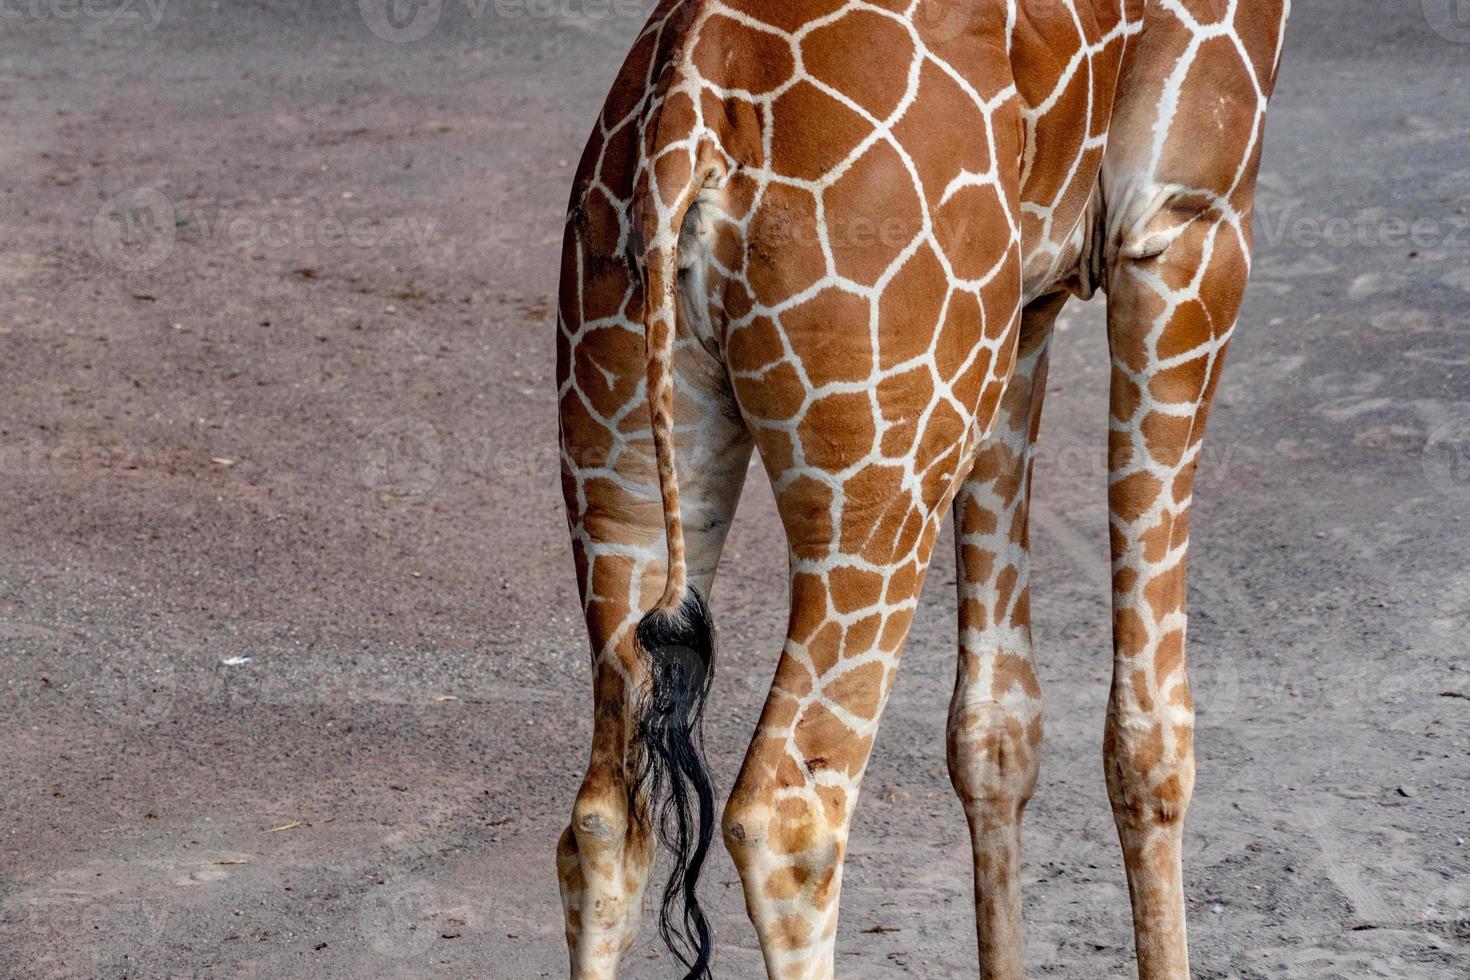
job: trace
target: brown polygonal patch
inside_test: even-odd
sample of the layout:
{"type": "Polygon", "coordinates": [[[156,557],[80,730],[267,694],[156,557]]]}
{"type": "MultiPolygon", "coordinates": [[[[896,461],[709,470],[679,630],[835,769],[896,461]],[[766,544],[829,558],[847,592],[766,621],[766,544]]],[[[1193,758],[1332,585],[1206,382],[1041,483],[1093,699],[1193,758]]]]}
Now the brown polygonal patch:
{"type": "Polygon", "coordinates": [[[1193,108],[1173,115],[1158,172],[1164,180],[1192,187],[1223,191],[1230,187],[1241,164],[1240,155],[1257,123],[1257,96],[1250,72],[1230,37],[1216,37],[1203,40],[1179,91],[1179,105],[1193,108]],[[1199,152],[1201,148],[1217,148],[1215,152],[1199,152]],[[1221,153],[1218,148],[1230,148],[1229,152],[1221,153]]]}
{"type": "Polygon", "coordinates": [[[701,78],[723,89],[758,95],[769,93],[787,80],[794,71],[795,64],[790,43],[771,33],[750,28],[731,18],[716,13],[704,23],[691,56],[692,62],[701,78]]]}
{"type": "Polygon", "coordinates": [[[783,185],[771,185],[767,190],[752,221],[748,244],[751,251],[748,260],[750,285],[757,299],[763,304],[772,305],[803,291],[825,275],[827,271],[817,229],[816,201],[806,191],[783,185]]]}
{"type": "Polygon", "coordinates": [[[803,81],[791,87],[772,104],[772,168],[782,175],[802,180],[818,180],[849,155],[871,132],[871,126],[857,114],[810,83],[803,81]]]}
{"type": "Polygon", "coordinates": [[[795,726],[793,736],[797,749],[806,761],[809,769],[829,769],[855,776],[859,772],[866,758],[869,738],[860,738],[826,707],[819,703],[811,703],[795,726]]]}
{"type": "Polygon", "coordinates": [[[837,288],[828,288],[797,306],[782,312],[780,318],[782,331],[797,355],[811,385],[818,388],[835,382],[854,382],[866,380],[874,369],[870,322],[870,302],[863,297],[837,288]]]}
{"type": "Polygon", "coordinates": [[[777,500],[782,519],[788,530],[788,540],[793,552],[800,558],[818,560],[828,553],[835,534],[832,524],[830,510],[832,491],[828,486],[810,477],[800,476],[785,488],[777,500]]]}
{"type": "Polygon", "coordinates": [[[951,181],[963,172],[978,174],[989,170],[989,147],[983,113],[958,84],[933,63],[927,62],[920,70],[920,83],[917,98],[893,129],[894,138],[914,155],[927,204],[931,208],[937,207],[942,194],[951,181]],[[954,134],[962,138],[934,139],[936,133],[954,134]]]}
{"type": "Polygon", "coordinates": [[[811,402],[797,428],[806,464],[830,472],[837,472],[853,465],[872,451],[876,434],[868,395],[860,392],[831,394],[811,402]]]}
{"type": "Polygon", "coordinates": [[[928,245],[920,248],[904,265],[889,283],[880,300],[879,315],[880,366],[885,369],[925,354],[929,349],[939,325],[939,315],[948,287],[945,271],[928,245]]]}
{"type": "Polygon", "coordinates": [[[761,316],[729,332],[727,344],[727,361],[733,371],[752,372],[772,365],[785,358],[785,346],[774,322],[770,318],[761,316]]]}
{"type": "Polygon", "coordinates": [[[897,107],[906,89],[910,65],[914,55],[913,44],[907,33],[895,20],[869,11],[855,10],[835,21],[815,29],[802,42],[803,63],[809,75],[842,93],[877,119],[886,119],[897,107]]]}
{"type": "MultiPolygon", "coordinates": [[[[732,383],[743,409],[758,419],[784,420],[792,418],[805,405],[806,389],[791,362],[783,361],[766,370],[760,378],[736,377],[732,383]]],[[[764,442],[761,451],[767,451],[764,442]]]]}
{"type": "Polygon", "coordinates": [[[886,142],[879,142],[870,148],[843,173],[823,194],[826,224],[836,272],[863,285],[872,285],[923,229],[923,210],[909,174],[896,150],[886,142]]]}
{"type": "Polygon", "coordinates": [[[956,276],[966,280],[978,280],[993,272],[1003,263],[1010,245],[1010,226],[1007,220],[1007,206],[1001,199],[999,189],[992,185],[970,185],[955,191],[935,215],[936,237],[956,276]]]}
{"type": "Polygon", "coordinates": [[[829,699],[856,716],[871,719],[876,715],[883,689],[884,667],[877,661],[847,671],[825,686],[824,690],[829,699]]]}
{"type": "Polygon", "coordinates": [[[842,566],[832,570],[828,576],[833,606],[840,614],[847,614],[873,606],[882,594],[882,578],[875,572],[851,566],[842,566]]]}

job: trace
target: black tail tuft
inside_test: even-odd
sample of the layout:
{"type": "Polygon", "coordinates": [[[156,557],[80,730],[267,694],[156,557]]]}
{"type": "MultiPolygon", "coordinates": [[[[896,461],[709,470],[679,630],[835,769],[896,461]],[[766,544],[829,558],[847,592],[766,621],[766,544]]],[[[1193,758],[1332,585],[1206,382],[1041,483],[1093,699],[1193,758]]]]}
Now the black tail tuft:
{"type": "Polygon", "coordinates": [[[637,709],[637,740],[641,748],[637,773],[632,782],[632,811],[653,824],[660,841],[673,855],[673,867],[662,897],[659,930],[667,946],[688,970],[684,980],[709,980],[712,942],[710,926],[699,904],[695,888],[714,835],[714,795],[710,774],[702,757],[702,715],[713,672],[713,632],[710,612],[704,598],[691,586],[674,612],[651,611],[640,621],[636,634],[650,673],[649,687],[637,709]]]}

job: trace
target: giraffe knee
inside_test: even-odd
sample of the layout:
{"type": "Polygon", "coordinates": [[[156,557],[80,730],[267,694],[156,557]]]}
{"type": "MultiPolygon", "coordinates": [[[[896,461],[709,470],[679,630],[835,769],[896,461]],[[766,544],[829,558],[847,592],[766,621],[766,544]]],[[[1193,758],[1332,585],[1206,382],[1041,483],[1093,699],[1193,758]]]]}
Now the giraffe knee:
{"type": "Polygon", "coordinates": [[[1019,813],[1029,801],[1037,782],[1042,729],[1040,715],[1036,712],[1028,722],[992,700],[978,705],[969,705],[952,712],[949,723],[947,754],[952,785],[967,811],[979,808],[997,812],[1019,813]]]}
{"type": "Polygon", "coordinates": [[[770,824],[770,810],[743,798],[738,786],[728,800],[722,816],[722,836],[727,849],[738,867],[761,847],[770,824]]]}
{"type": "Polygon", "coordinates": [[[648,864],[652,856],[651,839],[629,827],[627,802],[620,780],[594,780],[589,778],[576,798],[570,823],[560,838],[557,849],[557,863],[566,917],[567,936],[574,950],[592,942],[587,952],[601,958],[615,957],[633,938],[628,925],[635,924],[648,864]]]}
{"type": "Polygon", "coordinates": [[[1111,804],[1117,821],[1132,826],[1167,826],[1182,823],[1192,792],[1194,780],[1193,719],[1156,718],[1125,723],[1111,718],[1104,742],[1105,775],[1111,804]]]}
{"type": "Polygon", "coordinates": [[[801,897],[820,908],[835,894],[838,873],[845,851],[845,830],[839,821],[832,819],[820,802],[801,796],[786,797],[771,806],[740,799],[739,793],[733,794],[724,812],[722,827],[725,844],[748,890],[754,886],[763,898],[781,901],[801,897]]]}

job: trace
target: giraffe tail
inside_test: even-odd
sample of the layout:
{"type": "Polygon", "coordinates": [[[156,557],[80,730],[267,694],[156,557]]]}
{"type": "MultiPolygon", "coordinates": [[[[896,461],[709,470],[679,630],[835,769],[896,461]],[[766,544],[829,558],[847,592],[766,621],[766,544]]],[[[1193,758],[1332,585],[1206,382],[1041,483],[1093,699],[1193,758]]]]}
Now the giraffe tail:
{"type": "Polygon", "coordinates": [[[634,810],[646,822],[651,821],[661,843],[672,854],[672,866],[661,900],[659,928],[665,944],[687,969],[684,980],[707,980],[710,976],[713,936],[697,895],[698,880],[712,844],[715,823],[713,782],[702,756],[701,721],[713,670],[712,625],[707,605],[696,589],[689,590],[681,607],[672,614],[655,609],[641,620],[636,634],[650,671],[650,683],[639,707],[637,738],[642,752],[633,786],[634,810]],[[649,811],[638,810],[638,797],[648,800],[649,811]]]}
{"type": "Polygon", "coordinates": [[[713,947],[711,929],[697,897],[697,884],[713,840],[715,821],[713,784],[702,753],[702,718],[714,666],[713,628],[708,604],[697,588],[688,583],[675,454],[674,413],[674,353],[677,314],[678,234],[700,186],[693,181],[671,208],[663,205],[655,188],[634,202],[649,246],[642,255],[645,303],[646,383],[667,547],[667,579],[662,597],[637,625],[636,638],[648,671],[648,685],[635,709],[638,760],[631,785],[632,811],[672,855],[672,868],[662,896],[659,925],[665,943],[687,970],[684,980],[708,980],[713,947]]]}

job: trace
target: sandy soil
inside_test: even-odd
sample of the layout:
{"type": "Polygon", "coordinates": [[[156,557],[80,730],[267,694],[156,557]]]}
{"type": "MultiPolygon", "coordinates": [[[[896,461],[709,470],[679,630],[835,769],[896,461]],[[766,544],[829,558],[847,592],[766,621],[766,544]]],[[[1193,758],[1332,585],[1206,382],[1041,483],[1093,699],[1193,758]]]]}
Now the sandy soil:
{"type": "MultiPolygon", "coordinates": [[[[422,40],[349,0],[208,3],[117,0],[108,17],[55,0],[25,0],[0,18],[0,366],[0,745],[0,977],[557,977],[565,970],[551,851],[579,778],[590,721],[586,659],[555,481],[552,307],[568,171],[638,20],[623,7],[490,5],[448,0],[422,40]]],[[[1470,669],[1463,660],[1470,609],[1470,343],[1464,318],[1470,295],[1469,32],[1409,4],[1299,0],[1263,168],[1257,274],[1219,398],[1197,497],[1192,640],[1200,715],[1200,779],[1189,825],[1187,880],[1197,977],[1433,978],[1470,976],[1470,669]]],[[[1038,466],[1036,616],[1050,722],[1042,785],[1026,823],[1028,956],[1034,975],[1089,980],[1132,972],[1125,886],[1101,777],[1100,741],[1109,657],[1103,495],[1105,357],[1097,304],[1065,314],[1038,466]]],[[[953,660],[953,571],[935,570],[856,819],[840,941],[842,977],[973,975],[968,856],[962,817],[944,776],[942,731],[953,660]]],[[[782,630],[784,558],[768,490],[752,480],[715,599],[724,658],[711,709],[710,754],[728,787],[766,688],[782,630]]],[[[758,956],[728,860],[709,875],[723,978],[758,976],[758,956]]],[[[630,958],[629,977],[674,975],[650,932],[630,958]]]]}

